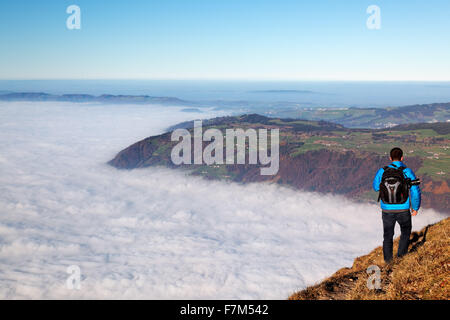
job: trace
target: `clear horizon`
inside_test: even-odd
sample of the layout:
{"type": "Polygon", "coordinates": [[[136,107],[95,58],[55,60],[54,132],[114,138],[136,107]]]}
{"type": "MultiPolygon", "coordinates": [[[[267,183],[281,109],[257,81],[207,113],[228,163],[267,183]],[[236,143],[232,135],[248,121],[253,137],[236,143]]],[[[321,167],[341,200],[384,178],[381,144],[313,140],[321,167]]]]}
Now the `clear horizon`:
{"type": "Polygon", "coordinates": [[[447,56],[450,51],[450,21],[447,16],[450,6],[449,1],[435,0],[423,2],[397,1],[393,3],[385,0],[371,1],[347,1],[343,3],[327,0],[308,3],[286,0],[279,1],[263,0],[256,5],[250,1],[190,1],[170,0],[162,2],[136,1],[130,6],[124,2],[92,1],[42,1],[38,3],[20,0],[0,3],[0,33],[7,49],[0,52],[0,80],[102,80],[106,79],[129,80],[276,81],[402,81],[450,82],[450,61],[447,56]],[[81,30],[69,30],[66,25],[69,15],[65,10],[74,3],[80,7],[81,30]],[[371,15],[365,11],[373,3],[380,8],[380,30],[370,30],[365,23],[371,15]]]}

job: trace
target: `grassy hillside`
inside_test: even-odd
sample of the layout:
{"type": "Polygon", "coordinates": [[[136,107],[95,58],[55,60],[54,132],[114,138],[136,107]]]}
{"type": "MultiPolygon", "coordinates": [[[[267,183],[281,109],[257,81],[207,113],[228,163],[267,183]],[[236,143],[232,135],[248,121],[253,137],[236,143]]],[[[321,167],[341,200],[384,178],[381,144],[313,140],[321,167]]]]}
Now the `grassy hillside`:
{"type": "MultiPolygon", "coordinates": [[[[279,129],[280,137],[280,157],[279,170],[275,176],[260,176],[260,164],[228,165],[224,164],[175,166],[171,160],[171,151],[178,142],[171,141],[170,132],[157,136],[147,138],[134,144],[123,150],[109,163],[119,169],[130,169],[154,166],[162,166],[188,169],[193,174],[209,179],[219,179],[245,183],[252,182],[263,182],[276,183],[303,190],[344,195],[358,201],[376,201],[378,195],[371,189],[373,177],[376,171],[389,163],[388,152],[393,146],[400,146],[405,152],[405,164],[413,170],[422,181],[422,201],[423,207],[431,208],[444,212],[450,213],[450,123],[438,123],[404,126],[386,129],[351,129],[325,121],[309,121],[294,119],[280,119],[270,118],[255,114],[233,117],[222,117],[203,121],[203,129],[215,128],[221,130],[224,138],[226,129],[240,128],[245,129],[279,129]]],[[[193,122],[184,122],[168,129],[185,128],[192,131],[193,122]]],[[[248,140],[242,147],[248,150],[248,140]]],[[[224,150],[227,144],[223,141],[224,150]]]]}
{"type": "Polygon", "coordinates": [[[398,124],[406,124],[432,122],[440,121],[445,123],[450,117],[450,103],[436,103],[432,104],[415,105],[399,107],[379,108],[300,108],[296,110],[277,111],[276,116],[283,117],[288,117],[299,118],[309,120],[324,120],[340,124],[352,128],[384,128],[391,127],[398,124]]]}
{"type": "MultiPolygon", "coordinates": [[[[332,299],[341,300],[345,299],[368,300],[388,299],[393,300],[432,299],[446,300],[450,299],[450,217],[411,235],[409,253],[400,259],[396,259],[390,264],[383,263],[382,247],[377,248],[367,255],[355,259],[352,267],[340,269],[335,274],[316,285],[311,286],[290,296],[289,300],[313,300],[332,299]],[[366,271],[370,265],[378,265],[381,270],[381,289],[370,290],[367,286],[367,280],[369,276],[366,271]]],[[[394,246],[395,254],[398,246],[398,239],[396,239],[394,246]]]]}

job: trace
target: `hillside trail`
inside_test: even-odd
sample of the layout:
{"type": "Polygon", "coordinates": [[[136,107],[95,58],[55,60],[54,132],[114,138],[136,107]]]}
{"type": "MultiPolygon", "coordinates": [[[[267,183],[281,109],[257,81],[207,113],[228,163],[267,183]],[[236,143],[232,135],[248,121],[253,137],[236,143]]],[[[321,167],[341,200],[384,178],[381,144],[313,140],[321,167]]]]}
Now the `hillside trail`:
{"type": "MultiPolygon", "coordinates": [[[[437,223],[429,225],[418,232],[413,232],[410,237],[410,242],[408,254],[401,258],[395,257],[391,263],[387,264],[383,261],[382,247],[377,248],[367,255],[356,258],[351,268],[342,268],[334,274],[320,283],[309,287],[290,296],[288,300],[337,300],[360,299],[385,299],[393,296],[397,299],[421,299],[424,295],[424,291],[432,295],[432,290],[439,291],[436,299],[449,298],[450,290],[450,252],[449,248],[450,238],[450,217],[437,223]],[[367,290],[367,280],[369,276],[367,268],[373,265],[379,266],[381,283],[380,289],[367,290]],[[417,275],[411,270],[418,270],[422,261],[426,270],[423,274],[419,275],[419,279],[413,279],[417,275]],[[430,279],[424,279],[422,283],[427,283],[426,290],[419,287],[423,276],[430,272],[430,279]],[[407,284],[412,283],[412,289],[405,285],[401,281],[407,284]],[[392,291],[399,290],[403,292],[396,293],[392,291]],[[435,265],[431,264],[436,261],[435,265]]],[[[398,247],[399,237],[394,241],[394,254],[398,247]]]]}

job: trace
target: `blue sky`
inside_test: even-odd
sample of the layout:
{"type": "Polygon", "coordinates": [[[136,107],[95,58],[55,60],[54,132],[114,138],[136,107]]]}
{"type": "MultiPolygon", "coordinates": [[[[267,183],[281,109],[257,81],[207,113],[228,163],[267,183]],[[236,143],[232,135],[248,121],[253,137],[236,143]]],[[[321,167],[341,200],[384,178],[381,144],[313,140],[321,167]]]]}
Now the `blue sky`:
{"type": "Polygon", "coordinates": [[[290,1],[213,0],[106,1],[100,0],[43,1],[10,0],[0,2],[0,34],[1,38],[0,63],[0,79],[223,79],[300,80],[450,80],[450,0],[411,1],[347,0],[290,1]],[[76,3],[81,9],[81,30],[67,30],[66,25],[66,7],[76,3]],[[374,4],[381,8],[381,30],[370,30],[366,27],[367,7],[374,4]]]}

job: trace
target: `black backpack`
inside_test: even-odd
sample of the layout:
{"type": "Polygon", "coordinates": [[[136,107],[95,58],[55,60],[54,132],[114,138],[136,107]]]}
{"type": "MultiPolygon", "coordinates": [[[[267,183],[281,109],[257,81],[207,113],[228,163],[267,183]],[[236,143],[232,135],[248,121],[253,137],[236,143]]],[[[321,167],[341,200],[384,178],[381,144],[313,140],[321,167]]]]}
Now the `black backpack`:
{"type": "Polygon", "coordinates": [[[397,167],[393,168],[388,166],[386,166],[383,173],[382,178],[379,189],[379,193],[378,202],[380,199],[386,204],[402,204],[406,202],[409,196],[409,186],[403,172],[406,167],[397,167]]]}

